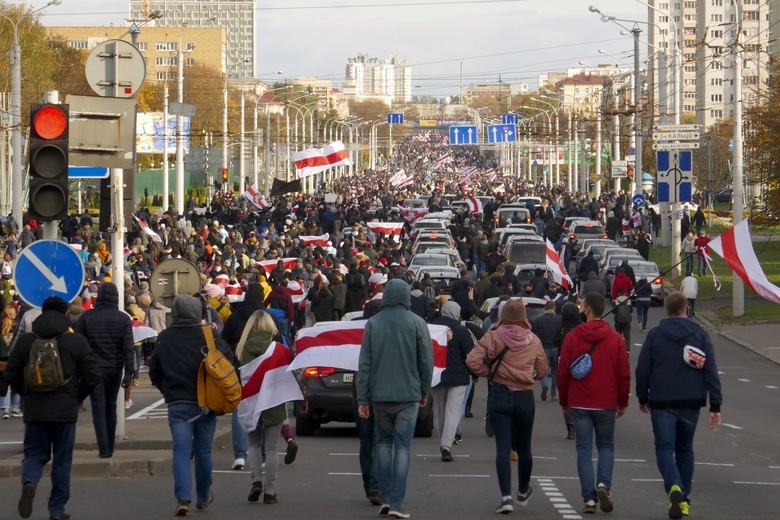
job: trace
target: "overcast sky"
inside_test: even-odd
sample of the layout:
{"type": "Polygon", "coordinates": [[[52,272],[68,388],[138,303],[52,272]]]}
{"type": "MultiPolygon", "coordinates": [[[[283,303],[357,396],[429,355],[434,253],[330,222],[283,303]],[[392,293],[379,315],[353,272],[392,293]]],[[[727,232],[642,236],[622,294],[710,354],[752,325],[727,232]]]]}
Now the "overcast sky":
{"type": "MultiPolygon", "coordinates": [[[[623,19],[646,20],[647,9],[634,0],[431,0],[269,0],[257,2],[257,73],[261,75],[281,69],[286,77],[311,76],[333,80],[336,87],[342,83],[347,59],[361,52],[381,59],[393,53],[408,60],[412,68],[413,95],[457,96],[462,62],[464,83],[497,83],[500,75],[503,83],[529,83],[535,89],[539,73],[577,67],[580,60],[594,66],[600,63],[627,65],[597,52],[602,49],[629,62],[633,61],[633,40],[619,34],[621,29],[614,23],[603,23],[598,15],[589,12],[588,5],[595,5],[605,14],[623,19]]],[[[61,5],[48,8],[41,22],[46,25],[122,25],[129,12],[129,2],[125,0],[63,0],[61,5]]],[[[43,4],[43,0],[30,0],[36,8],[43,4]]],[[[646,58],[646,46],[642,46],[641,57],[646,58]]],[[[630,29],[632,22],[620,22],[630,29]]],[[[648,26],[641,25],[644,35],[648,26]]]]}

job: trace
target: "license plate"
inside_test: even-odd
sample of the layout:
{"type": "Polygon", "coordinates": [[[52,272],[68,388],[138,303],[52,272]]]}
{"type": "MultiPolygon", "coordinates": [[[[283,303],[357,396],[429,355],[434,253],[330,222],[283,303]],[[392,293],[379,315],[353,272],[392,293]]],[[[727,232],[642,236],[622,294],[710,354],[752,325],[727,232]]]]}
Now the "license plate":
{"type": "Polygon", "coordinates": [[[352,373],[344,373],[343,376],[343,382],[346,383],[351,383],[353,382],[354,374],[352,373]]]}

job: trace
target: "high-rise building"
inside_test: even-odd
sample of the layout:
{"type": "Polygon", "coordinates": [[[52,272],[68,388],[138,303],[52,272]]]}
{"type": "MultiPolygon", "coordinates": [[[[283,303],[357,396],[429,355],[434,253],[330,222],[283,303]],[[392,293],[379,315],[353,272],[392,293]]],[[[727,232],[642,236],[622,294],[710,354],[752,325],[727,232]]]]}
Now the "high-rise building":
{"type": "MultiPolygon", "coordinates": [[[[670,108],[674,109],[676,88],[680,91],[680,108],[681,120],[694,120],[706,129],[719,120],[729,118],[733,112],[734,98],[733,72],[734,58],[732,52],[737,32],[737,6],[733,0],[647,0],[654,8],[648,9],[650,56],[649,69],[656,87],[653,100],[656,104],[665,97],[658,89],[667,89],[670,108]],[[659,77],[659,60],[666,58],[668,73],[666,78],[659,77]],[[681,85],[675,87],[673,80],[675,68],[680,68],[681,85]],[[678,43],[680,51],[675,57],[675,47],[678,43]]],[[[749,103],[755,100],[759,90],[766,82],[768,61],[767,46],[769,42],[769,10],[764,0],[740,0],[742,8],[742,45],[739,53],[743,74],[743,101],[749,103]]]]}
{"type": "Polygon", "coordinates": [[[768,37],[769,41],[768,52],[775,60],[780,59],[780,0],[769,0],[768,2],[769,30],[768,37]]]}
{"type": "Polygon", "coordinates": [[[370,58],[367,53],[360,53],[354,58],[349,58],[345,73],[345,91],[353,92],[357,96],[367,97],[373,94],[390,97],[394,102],[410,102],[412,96],[411,69],[407,61],[391,54],[387,59],[370,58]]]}
{"type": "Polygon", "coordinates": [[[152,11],[161,10],[165,16],[154,21],[156,27],[188,27],[192,28],[213,27],[222,27],[226,29],[227,41],[222,52],[224,56],[224,70],[231,70],[231,78],[250,78],[256,76],[255,63],[255,44],[257,28],[256,19],[255,0],[130,0],[130,20],[146,20],[152,11]]]}

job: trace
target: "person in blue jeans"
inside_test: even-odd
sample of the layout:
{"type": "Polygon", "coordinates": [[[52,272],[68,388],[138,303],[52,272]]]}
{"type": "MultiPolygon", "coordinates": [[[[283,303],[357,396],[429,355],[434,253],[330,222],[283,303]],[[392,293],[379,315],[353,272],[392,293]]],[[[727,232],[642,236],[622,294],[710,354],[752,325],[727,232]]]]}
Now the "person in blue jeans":
{"type": "Polygon", "coordinates": [[[611,495],[614,460],[614,438],[616,419],[623,415],[628,405],[630,382],[630,369],[628,355],[623,336],[613,330],[607,322],[602,319],[606,305],[604,297],[595,293],[588,293],[582,301],[579,311],[586,316],[586,322],[578,326],[565,337],[562,344],[557,376],[560,404],[564,413],[568,412],[572,420],[576,439],[577,466],[584,506],[583,513],[592,514],[596,512],[597,502],[604,513],[614,511],[611,495]],[[593,365],[587,375],[578,379],[572,375],[571,364],[585,354],[589,354],[593,365]],[[594,439],[598,454],[597,470],[594,477],[592,458],[594,439]]]}
{"type": "Polygon", "coordinates": [[[382,310],[366,322],[360,353],[357,386],[358,415],[365,420],[373,413],[376,441],[377,472],[382,503],[379,514],[397,518],[410,518],[403,506],[410,461],[410,450],[419,407],[427,405],[433,371],[433,354],[430,334],[424,320],[409,310],[411,303],[410,286],[402,280],[394,279],[387,283],[382,301],[382,310]]]}
{"type": "Polygon", "coordinates": [[[207,312],[206,303],[201,299],[185,295],[176,296],[172,309],[172,325],[159,334],[150,364],[149,376],[153,385],[161,391],[168,406],[168,421],[173,441],[173,464],[174,492],[177,504],[174,512],[176,516],[188,516],[192,495],[192,473],[190,460],[194,456],[195,468],[196,505],[197,510],[204,510],[213,502],[212,475],[213,464],[212,447],[217,417],[209,412],[204,413],[198,405],[198,395],[197,390],[198,372],[203,356],[200,349],[205,343],[204,332],[213,334],[216,348],[230,360],[235,358],[227,343],[211,329],[205,332],[201,326],[207,312]]]}
{"type": "Polygon", "coordinates": [[[636,393],[642,413],[650,413],[655,443],[656,461],[664,483],[664,488],[669,500],[668,518],[679,519],[690,514],[690,495],[692,488],[694,465],[693,442],[701,408],[707,405],[709,395],[709,427],[714,428],[720,424],[722,395],[714,348],[707,332],[687,317],[687,298],[682,292],[675,292],[666,297],[665,307],[668,318],[662,320],[648,335],[641,350],[636,369],[636,393]]]}
{"type": "Polygon", "coordinates": [[[646,331],[649,314],[649,310],[651,305],[652,287],[652,277],[638,279],[635,288],[634,293],[636,297],[635,306],[637,310],[637,318],[640,331],[646,331]]]}

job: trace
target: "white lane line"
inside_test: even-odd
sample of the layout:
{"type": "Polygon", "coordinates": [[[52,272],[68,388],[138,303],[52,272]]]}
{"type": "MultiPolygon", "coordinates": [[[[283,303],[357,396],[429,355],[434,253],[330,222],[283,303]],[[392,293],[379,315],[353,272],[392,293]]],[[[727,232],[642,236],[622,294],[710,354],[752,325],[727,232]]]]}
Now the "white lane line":
{"type": "Polygon", "coordinates": [[[738,381],[743,382],[752,382],[748,379],[739,378],[738,380],[737,378],[738,381]]]}
{"type": "Polygon", "coordinates": [[[718,371],[718,374],[721,375],[725,375],[725,372],[721,371],[718,371]]]}
{"type": "Polygon", "coordinates": [[[563,519],[568,520],[577,520],[582,518],[580,515],[576,514],[563,514],[563,519]]]}
{"type": "Polygon", "coordinates": [[[481,474],[429,474],[428,477],[441,478],[489,478],[491,475],[481,474]]]}
{"type": "Polygon", "coordinates": [[[725,467],[734,467],[734,464],[730,463],[719,463],[699,462],[695,462],[696,465],[714,466],[725,467]]]}
{"type": "Polygon", "coordinates": [[[755,482],[737,481],[732,482],[735,484],[750,485],[756,485],[775,486],[780,486],[780,482],[755,482]]]}
{"type": "Polygon", "coordinates": [[[544,481],[565,480],[579,480],[579,477],[559,476],[545,476],[543,477],[535,477],[537,481],[541,482],[544,481]]]}
{"type": "MultiPolygon", "coordinates": [[[[644,459],[614,459],[616,463],[617,462],[638,462],[643,463],[647,461],[644,459]]],[[[598,459],[593,459],[596,460],[598,459]]]]}
{"type": "Polygon", "coordinates": [[[581,516],[576,512],[568,501],[559,490],[553,481],[553,477],[541,477],[536,479],[543,492],[547,497],[563,519],[580,520],[581,516]]]}
{"type": "Polygon", "coordinates": [[[0,445],[12,445],[23,444],[23,441],[2,441],[4,442],[0,442],[0,445]]]}
{"type": "MultiPolygon", "coordinates": [[[[429,454],[417,454],[418,457],[431,458],[437,458],[441,457],[441,454],[435,454],[437,455],[429,454]]],[[[471,456],[467,454],[463,454],[461,455],[452,455],[453,457],[458,458],[467,458],[471,456]]]]}
{"type": "Polygon", "coordinates": [[[227,474],[237,474],[235,475],[249,474],[250,472],[251,471],[239,470],[212,470],[212,473],[227,474]]]}
{"type": "Polygon", "coordinates": [[[132,415],[126,418],[126,420],[132,420],[141,418],[144,414],[158,407],[164,403],[164,399],[161,399],[156,402],[139,411],[132,415]]]}
{"type": "Polygon", "coordinates": [[[660,479],[632,479],[632,481],[637,482],[661,482],[664,480],[660,479]]]}
{"type": "Polygon", "coordinates": [[[356,453],[329,453],[329,456],[357,456],[360,454],[356,453]]]}
{"type": "Polygon", "coordinates": [[[776,386],[769,385],[765,385],[765,388],[770,389],[778,389],[778,387],[776,386]]]}
{"type": "Polygon", "coordinates": [[[743,430],[744,428],[728,423],[721,423],[722,426],[733,429],[738,430],[743,430]]]}
{"type": "Polygon", "coordinates": [[[340,472],[329,472],[328,475],[337,476],[362,476],[362,473],[358,473],[340,472]]]}

